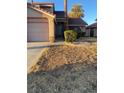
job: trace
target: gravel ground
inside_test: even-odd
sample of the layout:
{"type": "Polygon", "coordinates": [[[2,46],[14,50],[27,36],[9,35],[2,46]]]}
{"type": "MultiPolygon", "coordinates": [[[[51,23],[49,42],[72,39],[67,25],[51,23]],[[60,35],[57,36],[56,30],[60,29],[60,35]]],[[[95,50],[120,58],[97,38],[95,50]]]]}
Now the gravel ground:
{"type": "Polygon", "coordinates": [[[51,71],[41,71],[29,74],[28,75],[28,92],[26,93],[97,93],[97,68],[96,64],[88,64],[90,65],[82,64],[70,64],[66,65],[65,65],[57,69],[55,69],[51,71]]]}
{"type": "Polygon", "coordinates": [[[66,64],[81,63],[85,63],[90,64],[95,62],[96,58],[96,45],[94,42],[93,44],[88,44],[74,45],[70,44],[68,45],[62,45],[52,46],[49,48],[45,50],[44,51],[39,59],[39,61],[31,65],[31,67],[29,69],[29,73],[32,72],[36,72],[41,70],[44,71],[52,70],[56,68],[58,68],[66,64]]]}
{"type": "Polygon", "coordinates": [[[30,69],[30,73],[29,73],[27,78],[28,88],[28,93],[97,93],[97,68],[96,48],[96,43],[89,44],[87,43],[88,44],[74,45],[68,45],[52,46],[44,51],[39,59],[39,61],[32,65],[30,69]]]}

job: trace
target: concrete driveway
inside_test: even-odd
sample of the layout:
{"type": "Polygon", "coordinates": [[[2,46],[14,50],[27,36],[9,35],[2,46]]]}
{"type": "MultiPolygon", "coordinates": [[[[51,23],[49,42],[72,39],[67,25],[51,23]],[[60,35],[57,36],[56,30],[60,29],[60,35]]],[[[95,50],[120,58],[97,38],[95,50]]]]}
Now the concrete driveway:
{"type": "Polygon", "coordinates": [[[34,62],[37,58],[38,60],[38,55],[40,55],[41,54],[43,49],[46,48],[47,48],[51,45],[59,45],[65,43],[63,42],[57,42],[53,43],[47,42],[28,42],[27,45],[27,68],[29,68],[33,61],[34,62]]]}
{"type": "Polygon", "coordinates": [[[35,59],[36,61],[37,56],[41,53],[43,49],[49,47],[51,44],[48,42],[28,42],[27,45],[27,69],[32,63],[32,61],[33,63],[35,59]]]}

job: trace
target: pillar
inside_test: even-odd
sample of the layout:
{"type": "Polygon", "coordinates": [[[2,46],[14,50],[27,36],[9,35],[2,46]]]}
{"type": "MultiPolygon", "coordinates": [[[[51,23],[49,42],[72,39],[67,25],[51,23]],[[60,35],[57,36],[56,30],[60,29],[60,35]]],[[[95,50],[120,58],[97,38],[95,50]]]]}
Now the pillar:
{"type": "Polygon", "coordinates": [[[49,40],[50,42],[54,42],[55,40],[55,28],[54,19],[49,19],[49,40]]]}

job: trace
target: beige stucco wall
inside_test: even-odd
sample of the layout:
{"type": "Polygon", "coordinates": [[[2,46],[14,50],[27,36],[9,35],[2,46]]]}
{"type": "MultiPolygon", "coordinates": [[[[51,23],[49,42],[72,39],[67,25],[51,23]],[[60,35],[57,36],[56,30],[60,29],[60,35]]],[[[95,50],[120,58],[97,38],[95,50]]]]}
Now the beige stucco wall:
{"type": "Polygon", "coordinates": [[[27,17],[41,17],[42,15],[42,14],[30,8],[27,8],[27,17]]]}
{"type": "MultiPolygon", "coordinates": [[[[28,18],[32,18],[35,17],[33,18],[38,17],[39,19],[39,17],[43,18],[47,18],[48,20],[49,30],[49,34],[48,32],[49,36],[49,40],[50,42],[54,42],[55,40],[55,27],[54,18],[46,14],[38,12],[37,11],[30,8],[28,8],[27,11],[27,16],[28,18]]],[[[43,22],[42,19],[41,22],[43,22]]]]}
{"type": "Polygon", "coordinates": [[[49,32],[49,40],[50,42],[54,42],[55,40],[55,28],[54,19],[49,19],[49,29],[50,27],[49,32]]]}

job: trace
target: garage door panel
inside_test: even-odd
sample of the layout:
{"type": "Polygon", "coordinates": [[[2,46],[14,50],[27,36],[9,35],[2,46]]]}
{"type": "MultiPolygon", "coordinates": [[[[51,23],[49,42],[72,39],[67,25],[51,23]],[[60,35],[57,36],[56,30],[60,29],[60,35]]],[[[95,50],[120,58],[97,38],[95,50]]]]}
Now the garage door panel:
{"type": "Polygon", "coordinates": [[[38,37],[42,39],[43,38],[45,38],[49,36],[45,34],[39,35],[41,34],[30,34],[30,35],[32,38],[37,37],[38,39],[38,37]]]}
{"type": "Polygon", "coordinates": [[[43,37],[39,38],[41,37],[33,38],[35,36],[27,38],[30,39],[27,41],[38,41],[36,42],[40,41],[38,42],[43,41],[47,41],[47,39],[43,37]]]}
{"type": "MultiPolygon", "coordinates": [[[[27,33],[30,33],[30,34],[38,34],[38,33],[41,33],[42,30],[42,34],[46,34],[46,32],[49,32],[43,29],[43,30],[42,29],[37,31],[37,32],[35,28],[34,30],[27,33]],[[36,31],[36,32],[35,32],[36,31]]],[[[48,34],[48,33],[47,34],[48,34]]]]}
{"type": "Polygon", "coordinates": [[[49,34],[48,29],[48,23],[28,23],[27,29],[28,27],[27,35],[28,39],[27,37],[28,41],[49,41],[48,34],[49,34]]]}
{"type": "Polygon", "coordinates": [[[44,18],[45,19],[41,18],[36,18],[38,19],[34,18],[35,19],[29,18],[28,21],[28,23],[34,23],[34,22],[36,23],[40,22],[38,23],[44,22],[45,23],[46,22],[47,24],[48,20],[47,20],[44,18]]]}
{"type": "Polygon", "coordinates": [[[28,36],[28,41],[38,41],[36,42],[41,41],[48,41],[48,37],[47,39],[46,36],[42,36],[38,35],[40,36],[36,35],[37,38],[33,38],[36,36],[34,35],[31,36],[31,34],[29,38],[28,36]]]}

